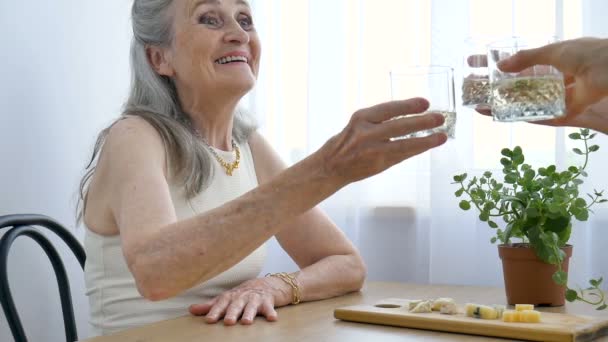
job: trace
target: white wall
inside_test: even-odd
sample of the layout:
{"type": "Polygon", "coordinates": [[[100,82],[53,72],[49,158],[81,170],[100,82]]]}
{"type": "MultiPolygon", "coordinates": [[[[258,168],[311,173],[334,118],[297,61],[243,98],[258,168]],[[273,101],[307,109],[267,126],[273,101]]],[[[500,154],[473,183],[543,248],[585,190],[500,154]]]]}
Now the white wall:
{"type": "MultiPolygon", "coordinates": [[[[122,0],[86,1],[55,0],[51,1],[16,1],[0,0],[0,64],[1,68],[0,97],[0,215],[12,213],[42,213],[53,217],[66,225],[80,237],[83,229],[75,227],[73,210],[78,182],[98,131],[114,117],[118,115],[128,87],[129,10],[130,2],[122,0]]],[[[50,264],[37,246],[26,238],[20,238],[13,247],[10,256],[9,277],[15,300],[30,341],[62,341],[64,337],[57,288],[50,264]]],[[[88,304],[84,294],[82,270],[63,244],[60,248],[70,274],[80,338],[88,335],[88,304]]],[[[13,341],[4,316],[0,311],[0,341],[13,341]]]]}

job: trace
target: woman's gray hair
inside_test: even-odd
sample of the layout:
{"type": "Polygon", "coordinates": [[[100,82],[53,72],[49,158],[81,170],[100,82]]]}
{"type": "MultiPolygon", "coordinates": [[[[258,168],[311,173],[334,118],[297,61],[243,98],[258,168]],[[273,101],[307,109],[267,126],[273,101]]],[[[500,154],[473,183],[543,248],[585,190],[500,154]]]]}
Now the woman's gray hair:
{"type": "MultiPolygon", "coordinates": [[[[98,157],[109,131],[115,123],[127,116],[135,116],[144,119],[157,130],[163,142],[170,167],[170,174],[184,187],[187,198],[192,198],[203,190],[213,176],[210,153],[195,135],[189,116],[181,108],[173,80],[168,77],[157,74],[150,65],[146,50],[146,46],[169,46],[173,40],[172,20],[170,8],[174,0],[134,0],[131,13],[134,37],[132,42],[130,55],[132,74],[130,93],[122,114],[108,127],[101,131],[95,144],[92,156],[86,168],[86,172],[80,183],[80,193],[77,209],[77,221],[82,220],[86,206],[86,197],[90,180],[95,171],[98,157]]],[[[239,110],[235,113],[232,136],[239,143],[245,143],[255,129],[255,125],[245,113],[239,110]]]]}

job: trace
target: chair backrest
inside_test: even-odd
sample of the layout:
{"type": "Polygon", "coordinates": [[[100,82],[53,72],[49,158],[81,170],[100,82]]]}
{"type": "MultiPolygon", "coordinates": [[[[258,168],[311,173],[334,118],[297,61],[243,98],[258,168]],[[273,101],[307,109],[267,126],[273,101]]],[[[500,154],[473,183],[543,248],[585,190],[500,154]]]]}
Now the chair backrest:
{"type": "Polygon", "coordinates": [[[70,342],[78,340],[71,295],[68,278],[65,268],[57,251],[49,240],[37,229],[31,226],[37,226],[49,229],[61,238],[72,251],[83,269],[85,264],[86,256],[83,248],[77,239],[63,226],[49,217],[35,214],[12,215],[0,216],[0,230],[4,228],[10,228],[0,239],[0,299],[2,307],[13,336],[16,342],[28,341],[13,301],[12,295],[10,291],[7,272],[8,256],[10,248],[15,239],[20,236],[28,236],[40,245],[50,260],[55,273],[58,284],[62,308],[66,340],[70,342]]]}

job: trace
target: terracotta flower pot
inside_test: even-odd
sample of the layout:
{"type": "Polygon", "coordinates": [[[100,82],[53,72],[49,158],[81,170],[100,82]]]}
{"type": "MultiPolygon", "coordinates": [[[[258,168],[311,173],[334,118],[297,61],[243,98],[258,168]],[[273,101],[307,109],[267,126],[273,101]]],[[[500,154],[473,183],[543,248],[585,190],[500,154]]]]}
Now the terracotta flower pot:
{"type": "MultiPolygon", "coordinates": [[[[545,306],[563,306],[565,302],[565,294],[566,288],[557,284],[553,281],[552,276],[557,271],[557,266],[545,263],[538,258],[533,249],[526,244],[520,244],[504,245],[498,245],[499,255],[502,261],[505,286],[508,304],[512,305],[517,304],[531,304],[545,306]]],[[[566,245],[562,249],[566,254],[562,266],[563,271],[568,272],[569,259],[572,254],[572,245],[566,245]]]]}

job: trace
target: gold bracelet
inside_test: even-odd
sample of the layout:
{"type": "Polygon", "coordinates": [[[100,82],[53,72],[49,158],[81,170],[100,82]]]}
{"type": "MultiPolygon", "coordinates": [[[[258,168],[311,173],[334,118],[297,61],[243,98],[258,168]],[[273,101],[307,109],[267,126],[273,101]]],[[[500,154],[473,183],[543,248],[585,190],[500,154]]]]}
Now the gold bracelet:
{"type": "Polygon", "coordinates": [[[291,274],[284,272],[278,272],[280,273],[276,273],[270,274],[271,273],[266,274],[266,277],[276,277],[282,280],[292,287],[293,298],[291,304],[295,305],[300,303],[301,300],[300,295],[300,289],[294,276],[291,274]]]}

